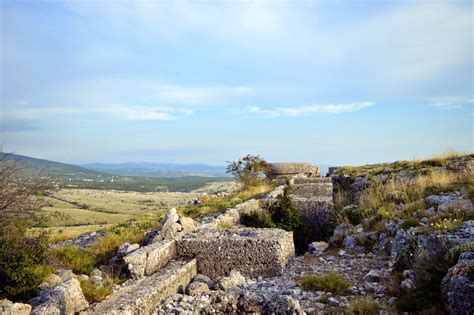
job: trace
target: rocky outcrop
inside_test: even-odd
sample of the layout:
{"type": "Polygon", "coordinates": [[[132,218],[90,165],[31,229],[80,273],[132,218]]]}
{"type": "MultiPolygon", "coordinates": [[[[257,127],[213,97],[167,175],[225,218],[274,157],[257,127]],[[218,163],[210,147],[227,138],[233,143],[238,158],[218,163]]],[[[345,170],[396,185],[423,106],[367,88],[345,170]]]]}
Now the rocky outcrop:
{"type": "Polygon", "coordinates": [[[20,303],[14,303],[6,299],[2,299],[4,300],[0,300],[0,315],[29,315],[31,311],[31,305],[20,303]]]}
{"type": "Polygon", "coordinates": [[[41,315],[60,314],[74,314],[87,308],[89,305],[84,296],[79,282],[75,277],[66,281],[62,284],[52,289],[45,292],[41,295],[33,299],[29,302],[33,307],[31,314],[41,315]]]}
{"type": "Polygon", "coordinates": [[[450,269],[442,281],[441,285],[444,302],[447,311],[451,314],[474,314],[474,279],[471,271],[469,275],[469,271],[473,269],[474,263],[474,252],[465,252],[460,256],[456,265],[450,269]]]}
{"type": "Polygon", "coordinates": [[[272,276],[282,273],[289,259],[294,256],[294,251],[293,236],[291,232],[287,232],[279,229],[268,229],[238,228],[227,230],[216,228],[209,228],[200,230],[177,242],[177,249],[179,257],[191,258],[195,258],[199,261],[198,268],[198,272],[214,279],[228,274],[234,269],[246,276],[272,276]]]}

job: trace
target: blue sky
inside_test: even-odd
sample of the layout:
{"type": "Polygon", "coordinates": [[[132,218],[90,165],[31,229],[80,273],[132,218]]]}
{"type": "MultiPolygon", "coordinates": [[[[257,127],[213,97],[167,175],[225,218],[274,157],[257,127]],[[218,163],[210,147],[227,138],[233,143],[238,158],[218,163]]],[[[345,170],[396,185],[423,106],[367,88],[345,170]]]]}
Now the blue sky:
{"type": "Polygon", "coordinates": [[[271,161],[305,161],[328,164],[359,164],[429,156],[451,149],[463,152],[474,152],[473,44],[473,4],[469,1],[129,1],[15,1],[1,0],[1,140],[5,151],[72,163],[137,161],[222,164],[248,153],[259,154],[271,161]]]}

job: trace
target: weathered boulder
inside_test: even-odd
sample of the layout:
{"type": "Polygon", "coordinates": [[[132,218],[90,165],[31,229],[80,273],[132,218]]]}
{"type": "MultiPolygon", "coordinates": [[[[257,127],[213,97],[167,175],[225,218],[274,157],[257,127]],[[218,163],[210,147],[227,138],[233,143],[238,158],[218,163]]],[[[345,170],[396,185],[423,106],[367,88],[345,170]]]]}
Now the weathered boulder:
{"type": "Polygon", "coordinates": [[[465,252],[460,256],[456,265],[450,269],[443,279],[441,285],[442,293],[446,310],[451,314],[474,314],[474,280],[469,275],[469,271],[474,263],[474,252],[465,252]]]}
{"type": "Polygon", "coordinates": [[[466,210],[473,211],[473,205],[469,199],[465,199],[462,195],[456,194],[450,194],[448,195],[431,195],[425,198],[426,203],[430,205],[434,205],[438,207],[438,211],[444,212],[450,210],[466,210]]]}
{"type": "Polygon", "coordinates": [[[54,314],[74,314],[86,309],[89,305],[84,296],[80,286],[80,282],[75,278],[71,278],[60,285],[31,300],[30,303],[33,307],[31,314],[45,315],[54,314]]]}
{"type": "Polygon", "coordinates": [[[186,234],[192,233],[197,227],[197,225],[195,221],[191,218],[187,217],[180,217],[179,221],[178,222],[182,227],[182,231],[186,234]]]}
{"type": "Polygon", "coordinates": [[[131,276],[135,278],[141,277],[145,275],[149,275],[153,273],[170,262],[170,261],[176,257],[176,241],[165,240],[163,241],[142,247],[126,256],[123,259],[131,276]]]}
{"type": "Polygon", "coordinates": [[[186,294],[191,296],[195,296],[205,292],[209,291],[209,288],[207,284],[202,282],[191,282],[193,283],[189,283],[186,288],[185,291],[186,294]]]}
{"type": "Polygon", "coordinates": [[[117,254],[117,256],[121,258],[125,256],[138,249],[140,246],[141,245],[137,244],[124,243],[118,247],[117,254]]]}
{"type": "Polygon", "coordinates": [[[19,303],[14,303],[10,301],[7,299],[2,299],[4,300],[0,300],[0,315],[29,315],[31,311],[31,306],[27,304],[19,303]]]}
{"type": "Polygon", "coordinates": [[[368,282],[380,282],[381,276],[379,271],[372,269],[365,275],[364,280],[368,282]]]}
{"type": "Polygon", "coordinates": [[[313,242],[307,246],[310,253],[315,254],[320,254],[327,250],[327,249],[329,246],[330,245],[326,242],[323,241],[319,242],[313,242]]]}
{"type": "Polygon", "coordinates": [[[63,281],[60,276],[59,276],[55,274],[49,274],[43,281],[39,286],[39,287],[41,290],[50,289],[57,286],[58,285],[59,285],[64,282],[63,281]]]}
{"type": "Polygon", "coordinates": [[[235,270],[232,270],[228,276],[223,277],[218,280],[217,284],[217,288],[221,289],[222,290],[227,290],[229,289],[245,283],[246,280],[244,276],[241,275],[241,273],[235,270]]]}

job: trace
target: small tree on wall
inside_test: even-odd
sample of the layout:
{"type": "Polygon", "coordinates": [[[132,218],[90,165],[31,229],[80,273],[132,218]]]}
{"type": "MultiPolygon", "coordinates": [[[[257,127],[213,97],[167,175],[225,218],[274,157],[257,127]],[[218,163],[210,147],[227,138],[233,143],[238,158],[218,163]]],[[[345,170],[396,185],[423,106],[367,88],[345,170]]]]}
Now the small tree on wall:
{"type": "Polygon", "coordinates": [[[255,186],[262,183],[268,170],[268,163],[262,158],[258,155],[252,155],[248,154],[237,161],[232,162],[228,162],[227,170],[226,173],[234,175],[235,179],[242,184],[244,189],[250,187],[255,186]]]}

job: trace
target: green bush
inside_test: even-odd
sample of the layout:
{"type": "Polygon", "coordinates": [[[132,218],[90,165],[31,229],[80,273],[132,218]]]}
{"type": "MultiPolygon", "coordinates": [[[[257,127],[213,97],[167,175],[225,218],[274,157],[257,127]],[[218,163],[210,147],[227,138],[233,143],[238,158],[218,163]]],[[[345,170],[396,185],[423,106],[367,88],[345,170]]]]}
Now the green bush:
{"type": "Polygon", "coordinates": [[[343,214],[349,221],[352,225],[357,225],[361,223],[362,221],[362,216],[360,212],[358,207],[355,205],[350,205],[348,206],[347,206],[342,209],[343,214]]]}
{"type": "Polygon", "coordinates": [[[407,230],[412,227],[417,227],[419,225],[420,221],[419,219],[412,217],[408,217],[410,218],[405,219],[402,224],[401,227],[406,230],[407,230]]]}
{"type": "Polygon", "coordinates": [[[330,272],[324,276],[310,275],[305,276],[300,280],[300,284],[305,290],[316,291],[323,291],[335,293],[345,293],[349,291],[351,284],[340,274],[336,272],[330,272]]]}
{"type": "Polygon", "coordinates": [[[69,245],[64,247],[58,248],[52,251],[51,256],[54,261],[58,264],[65,268],[70,269],[77,274],[89,274],[92,272],[95,263],[94,258],[87,250],[81,249],[73,245],[69,245]]]}
{"type": "Polygon", "coordinates": [[[45,264],[46,254],[48,247],[48,237],[45,233],[37,236],[27,236],[27,225],[19,221],[11,221],[8,223],[0,225],[0,297],[4,297],[16,300],[26,300],[30,298],[35,294],[35,290],[43,280],[53,269],[45,264]]]}
{"type": "Polygon", "coordinates": [[[379,310],[381,310],[381,309],[380,305],[375,302],[371,297],[358,297],[352,301],[350,308],[351,312],[357,315],[371,315],[378,314],[379,310]]]}
{"type": "Polygon", "coordinates": [[[394,262],[394,267],[396,270],[400,270],[409,269],[411,266],[414,259],[414,255],[417,247],[418,245],[417,239],[415,235],[409,235],[407,239],[407,245],[405,249],[400,253],[394,262]]]}
{"type": "Polygon", "coordinates": [[[474,263],[471,263],[468,270],[468,277],[472,280],[470,281],[474,281],[474,263]]]}
{"type": "Polygon", "coordinates": [[[263,210],[261,211],[253,211],[247,214],[242,214],[241,219],[241,223],[246,226],[250,227],[259,228],[272,228],[276,227],[275,223],[273,222],[270,213],[267,211],[263,210]]]}
{"type": "Polygon", "coordinates": [[[416,275],[415,288],[402,294],[396,301],[396,308],[402,312],[420,312],[424,310],[438,309],[442,314],[444,310],[443,301],[441,294],[441,282],[450,267],[452,267],[446,254],[442,254],[438,258],[426,262],[415,269],[416,275]]]}
{"type": "Polygon", "coordinates": [[[300,219],[300,214],[298,208],[289,195],[289,187],[285,187],[284,194],[278,197],[278,201],[267,209],[252,212],[241,216],[241,222],[244,226],[259,228],[278,228],[293,232],[295,248],[297,253],[304,253],[307,249],[307,237],[305,234],[305,230],[302,226],[300,219]]]}
{"type": "Polygon", "coordinates": [[[456,264],[458,260],[460,255],[465,252],[472,251],[474,251],[474,242],[467,242],[467,243],[459,245],[456,246],[450,249],[447,254],[448,263],[452,266],[456,264]]]}

